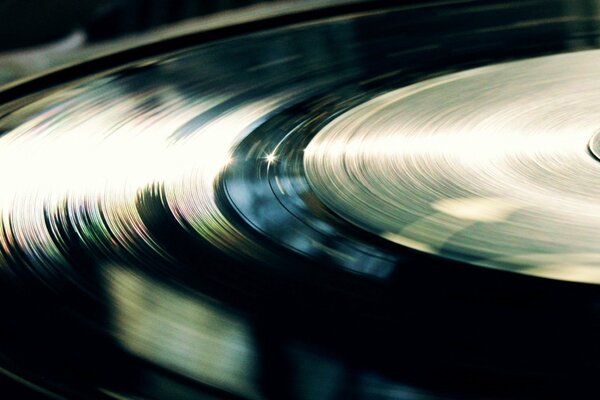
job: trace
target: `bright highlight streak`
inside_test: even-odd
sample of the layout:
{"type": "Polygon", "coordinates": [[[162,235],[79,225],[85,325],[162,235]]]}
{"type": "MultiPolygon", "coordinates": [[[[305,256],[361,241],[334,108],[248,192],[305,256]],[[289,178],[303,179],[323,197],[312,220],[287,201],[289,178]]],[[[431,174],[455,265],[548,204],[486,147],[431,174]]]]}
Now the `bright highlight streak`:
{"type": "MultiPolygon", "coordinates": [[[[573,254],[590,254],[598,251],[597,233],[600,229],[600,162],[590,155],[587,148],[589,140],[600,128],[600,51],[588,51],[540,58],[471,70],[425,81],[377,97],[343,114],[326,126],[311,142],[304,153],[305,171],[321,199],[334,211],[349,221],[399,244],[427,252],[450,254],[457,259],[491,267],[523,271],[536,275],[548,270],[548,277],[558,277],[555,266],[573,254]]],[[[588,260],[585,265],[564,266],[582,281],[600,283],[599,274],[588,273],[591,267],[588,260]]],[[[595,260],[593,268],[600,269],[595,260]]]]}

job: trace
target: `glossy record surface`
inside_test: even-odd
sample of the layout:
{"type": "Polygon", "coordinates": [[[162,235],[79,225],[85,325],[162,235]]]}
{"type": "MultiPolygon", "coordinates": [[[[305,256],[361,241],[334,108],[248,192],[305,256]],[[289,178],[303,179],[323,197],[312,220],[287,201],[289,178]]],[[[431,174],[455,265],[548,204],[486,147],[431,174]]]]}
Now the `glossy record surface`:
{"type": "Polygon", "coordinates": [[[382,95],[338,117],[321,131],[306,149],[305,164],[309,180],[330,208],[347,219],[389,240],[420,250],[486,266],[545,277],[593,283],[600,283],[597,235],[600,219],[596,181],[600,178],[600,164],[587,147],[600,127],[598,93],[600,52],[589,51],[539,58],[470,70],[425,81],[382,95]]]}
{"type": "Polygon", "coordinates": [[[350,14],[231,38],[141,60],[56,86],[3,106],[0,122],[0,252],[3,324],[0,346],[2,367],[8,374],[59,396],[82,398],[409,399],[434,398],[519,398],[547,394],[562,396],[592,388],[597,364],[597,289],[559,280],[593,282],[588,269],[559,268],[563,275],[541,273],[528,254],[578,254],[567,261],[596,262],[592,236],[584,235],[595,223],[591,181],[598,162],[585,152],[595,126],[596,52],[582,52],[494,66],[499,62],[595,47],[595,2],[531,1],[516,4],[467,2],[409,5],[350,14]],[[498,267],[500,254],[511,258],[507,268],[561,279],[550,281],[481,268],[455,259],[498,267]],[[519,220],[535,231],[527,243],[510,239],[524,236],[519,220]],[[442,252],[442,240],[455,246],[452,254],[442,252]],[[520,174],[522,162],[534,176],[520,174]],[[465,154],[464,140],[476,150],[465,154]],[[492,244],[478,238],[495,234],[492,244]],[[354,128],[356,114],[366,122],[354,128]],[[411,240],[392,243],[398,234],[411,240]],[[368,111],[374,106],[383,106],[380,114],[368,111]],[[582,222],[583,208],[592,216],[582,222]]]}

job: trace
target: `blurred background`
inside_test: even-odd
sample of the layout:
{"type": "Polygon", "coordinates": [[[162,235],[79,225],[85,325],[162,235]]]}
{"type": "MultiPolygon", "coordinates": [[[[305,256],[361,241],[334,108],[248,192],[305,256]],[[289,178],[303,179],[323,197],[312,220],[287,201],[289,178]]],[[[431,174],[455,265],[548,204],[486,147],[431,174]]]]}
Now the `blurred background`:
{"type": "MultiPolygon", "coordinates": [[[[281,1],[249,0],[0,0],[0,85],[28,76],[89,54],[90,50],[105,47],[109,41],[131,37],[181,21],[226,13],[231,10],[246,8],[265,8],[281,1]]],[[[293,2],[301,4],[302,0],[297,0],[293,2]]]]}

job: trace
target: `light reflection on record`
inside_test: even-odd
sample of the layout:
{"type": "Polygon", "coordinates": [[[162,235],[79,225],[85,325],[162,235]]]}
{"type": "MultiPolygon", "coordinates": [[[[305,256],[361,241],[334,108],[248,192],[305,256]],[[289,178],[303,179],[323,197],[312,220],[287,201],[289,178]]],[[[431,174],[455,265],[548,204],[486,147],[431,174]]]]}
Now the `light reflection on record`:
{"type": "Polygon", "coordinates": [[[588,144],[600,127],[600,76],[598,68],[600,52],[590,51],[541,58],[475,69],[428,80],[380,96],[341,115],[323,129],[308,146],[305,152],[306,173],[317,194],[332,210],[352,222],[391,241],[419,250],[482,265],[540,276],[581,282],[600,283],[597,233],[600,227],[599,189],[600,163],[589,153],[588,144]]]}
{"type": "MultiPolygon", "coordinates": [[[[598,370],[596,288],[500,272],[448,260],[453,259],[526,270],[533,275],[588,282],[597,259],[592,235],[582,240],[582,209],[591,212],[584,225],[593,228],[596,207],[589,206],[598,162],[585,151],[597,121],[595,51],[497,66],[502,61],[580,49],[595,43],[595,24],[581,11],[595,8],[589,1],[530,1],[479,6],[478,2],[426,3],[348,15],[196,45],[189,36],[172,54],[172,40],[155,49],[129,53],[128,65],[87,64],[67,71],[82,76],[91,71],[98,74],[71,83],[43,81],[59,85],[0,107],[0,313],[7,322],[0,327],[0,365],[67,397],[114,398],[357,399],[526,398],[528,394],[570,394],[596,382],[580,378],[598,370]],[[531,222],[530,234],[510,245],[501,241],[531,222]],[[418,164],[413,183],[398,178],[418,164]],[[525,187],[505,192],[523,183],[525,167],[533,174],[525,187]],[[466,155],[459,136],[477,150],[466,155]],[[557,264],[558,254],[578,267],[557,264]],[[562,159],[572,147],[578,161],[562,159]],[[542,187],[554,198],[546,205],[542,187]],[[491,67],[453,74],[483,64],[491,67]],[[429,253],[409,250],[386,239],[429,253]]],[[[65,73],[49,77],[72,79],[65,73]]]]}

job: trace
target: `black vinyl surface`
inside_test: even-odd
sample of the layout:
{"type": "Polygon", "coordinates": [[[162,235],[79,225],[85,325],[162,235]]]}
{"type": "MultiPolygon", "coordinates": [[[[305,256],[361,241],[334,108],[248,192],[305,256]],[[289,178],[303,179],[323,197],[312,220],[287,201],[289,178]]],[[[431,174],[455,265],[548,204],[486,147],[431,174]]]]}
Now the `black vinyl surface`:
{"type": "MultiPolygon", "coordinates": [[[[0,95],[0,249],[0,366],[7,372],[0,389],[57,398],[244,399],[545,399],[592,398],[597,395],[599,314],[597,286],[586,279],[553,279],[488,268],[392,242],[348,220],[328,206],[307,176],[304,151],[318,133],[342,114],[385,93],[448,74],[509,61],[597,49],[599,6],[593,1],[541,1],[507,2],[450,1],[441,3],[377,2],[340,6],[173,39],[82,64],[8,89],[0,95]]],[[[341,187],[339,193],[352,192],[352,187],[341,187]]]]}

